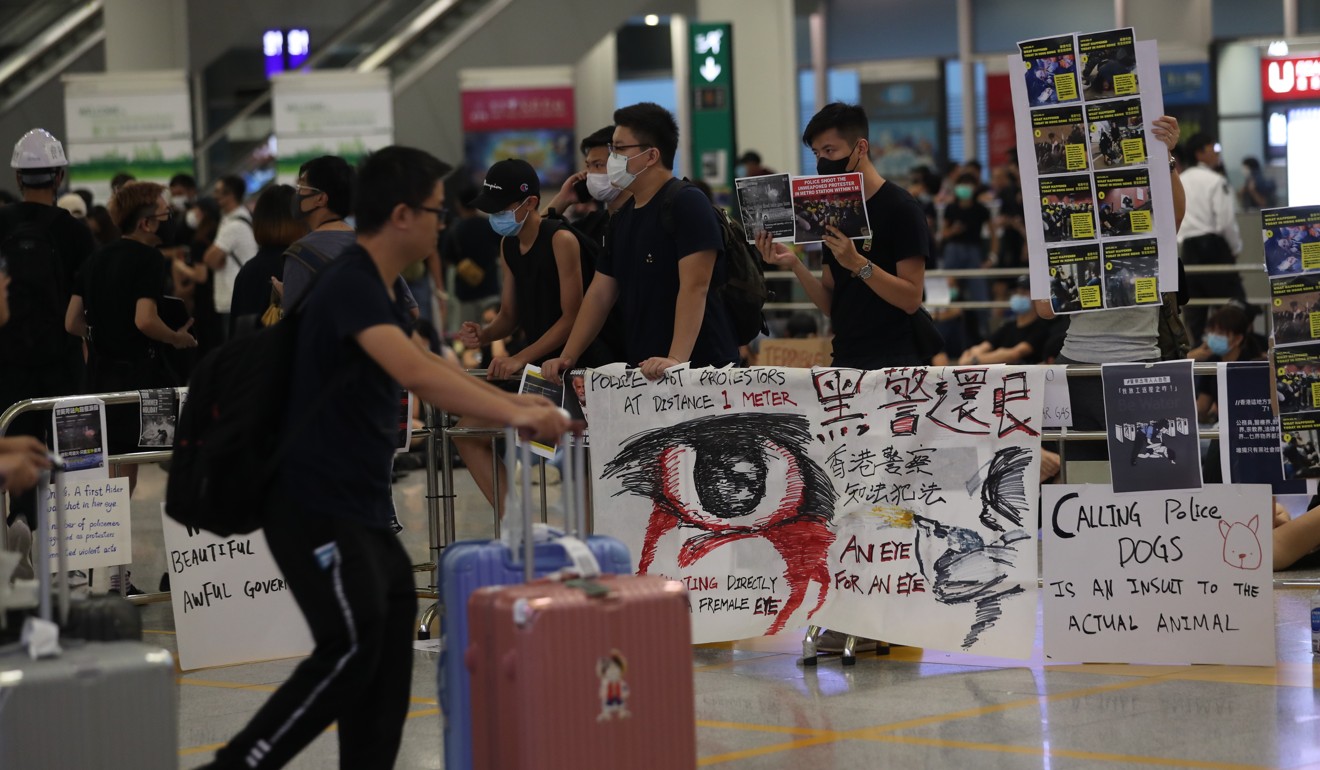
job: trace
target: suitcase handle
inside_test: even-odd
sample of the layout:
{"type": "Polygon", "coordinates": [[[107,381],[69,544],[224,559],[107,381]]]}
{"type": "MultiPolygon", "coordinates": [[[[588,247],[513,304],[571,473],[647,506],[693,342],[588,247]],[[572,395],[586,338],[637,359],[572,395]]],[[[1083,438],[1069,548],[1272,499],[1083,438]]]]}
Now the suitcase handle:
{"type": "MultiPolygon", "coordinates": [[[[599,561],[580,538],[585,536],[585,510],[581,503],[584,497],[579,488],[571,491],[569,487],[578,486],[583,474],[575,469],[582,464],[580,443],[573,440],[573,433],[567,433],[560,442],[565,452],[565,465],[561,480],[566,522],[572,521],[576,537],[562,537],[553,542],[563,548],[571,564],[572,571],[582,578],[594,578],[600,574],[599,561]]],[[[506,431],[506,476],[509,480],[510,498],[512,498],[513,478],[516,470],[515,445],[523,467],[521,482],[521,500],[515,501],[520,511],[521,529],[512,542],[516,545],[521,537],[524,582],[531,583],[535,578],[535,542],[532,517],[531,464],[530,442],[523,442],[518,446],[516,431],[510,426],[506,431]]]]}
{"type": "Polygon", "coordinates": [[[63,539],[67,529],[63,481],[63,465],[58,457],[52,454],[49,457],[51,468],[42,472],[37,490],[45,491],[53,486],[56,536],[57,569],[51,570],[49,542],[51,526],[49,509],[41,493],[37,494],[37,530],[32,541],[37,548],[37,562],[39,601],[38,617],[49,623],[52,619],[52,572],[57,574],[59,624],[67,626],[70,601],[67,548],[63,539]]]}

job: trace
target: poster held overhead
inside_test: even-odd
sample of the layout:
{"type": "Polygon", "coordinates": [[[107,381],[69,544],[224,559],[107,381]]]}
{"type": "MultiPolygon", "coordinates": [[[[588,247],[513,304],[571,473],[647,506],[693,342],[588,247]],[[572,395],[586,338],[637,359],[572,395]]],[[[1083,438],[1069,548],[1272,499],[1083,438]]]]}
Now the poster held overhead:
{"type": "Polygon", "coordinates": [[[1192,360],[1147,364],[1104,364],[1101,371],[1113,492],[1123,493],[1159,490],[1193,490],[1202,488],[1197,413],[1192,360]]]}

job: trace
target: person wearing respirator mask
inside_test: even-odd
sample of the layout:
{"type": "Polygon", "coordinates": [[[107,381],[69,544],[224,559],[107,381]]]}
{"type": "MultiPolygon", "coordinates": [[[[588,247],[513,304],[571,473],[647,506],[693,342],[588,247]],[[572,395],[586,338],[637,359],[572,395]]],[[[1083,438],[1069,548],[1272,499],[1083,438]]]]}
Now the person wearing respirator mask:
{"type": "Polygon", "coordinates": [[[986,340],[966,350],[958,361],[958,365],[1003,364],[1039,364],[1042,359],[1042,353],[1049,336],[1051,323],[1038,316],[1030,296],[1030,285],[1028,276],[1022,276],[1017,282],[1009,304],[1014,316],[1003,324],[986,340]]]}
{"type": "MultiPolygon", "coordinates": [[[[499,253],[503,277],[500,306],[495,318],[485,325],[470,321],[461,325],[459,339],[467,349],[477,349],[496,340],[506,339],[520,328],[528,344],[514,355],[494,358],[486,364],[488,381],[507,381],[514,390],[524,367],[559,356],[578,316],[591,268],[576,236],[559,220],[543,217],[539,210],[540,182],[536,170],[523,159],[505,159],[490,166],[472,207],[489,214],[489,225],[501,238],[499,253]]],[[[504,494],[495,492],[490,442],[485,439],[454,439],[467,468],[488,501],[504,500],[504,494]]],[[[499,427],[492,423],[465,417],[458,423],[460,428],[499,427]]],[[[584,365],[597,366],[608,362],[589,357],[584,365]]]]}
{"type": "Polygon", "coordinates": [[[573,223],[576,228],[594,241],[603,245],[605,230],[611,216],[631,198],[630,192],[611,185],[607,173],[608,149],[614,130],[614,126],[605,126],[581,141],[580,147],[584,160],[584,170],[569,177],[543,213],[551,217],[564,212],[576,204],[596,203],[595,209],[573,223]]]}
{"type": "Polygon", "coordinates": [[[625,337],[623,360],[640,367],[642,375],[653,381],[662,378],[667,370],[686,362],[693,367],[730,365],[739,362],[738,346],[727,310],[713,288],[723,283],[726,272],[722,230],[710,200],[695,186],[679,184],[672,171],[678,140],[678,126],[670,112],[648,101],[617,110],[606,170],[611,186],[632,193],[632,200],[621,208],[610,223],[610,241],[600,259],[577,324],[564,347],[563,356],[547,362],[544,370],[553,382],[574,366],[605,326],[609,311],[618,308],[625,337]]]}

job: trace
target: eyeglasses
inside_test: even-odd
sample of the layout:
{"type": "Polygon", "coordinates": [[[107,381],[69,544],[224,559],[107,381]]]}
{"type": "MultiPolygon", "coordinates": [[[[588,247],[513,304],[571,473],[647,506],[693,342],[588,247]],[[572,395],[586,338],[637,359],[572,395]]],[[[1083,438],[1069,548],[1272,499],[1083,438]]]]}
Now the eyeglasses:
{"type": "Polygon", "coordinates": [[[639,144],[632,144],[618,145],[620,144],[609,143],[606,148],[612,153],[622,150],[625,150],[635,148],[645,148],[649,149],[653,147],[653,145],[637,143],[639,144]]]}
{"type": "Polygon", "coordinates": [[[322,194],[324,193],[324,191],[308,185],[302,184],[295,185],[296,192],[300,194],[308,194],[303,191],[308,191],[311,195],[322,194]]]}
{"type": "Polygon", "coordinates": [[[443,220],[446,218],[448,211],[446,207],[434,208],[420,205],[414,207],[416,210],[428,212],[436,215],[438,219],[443,220]]]}

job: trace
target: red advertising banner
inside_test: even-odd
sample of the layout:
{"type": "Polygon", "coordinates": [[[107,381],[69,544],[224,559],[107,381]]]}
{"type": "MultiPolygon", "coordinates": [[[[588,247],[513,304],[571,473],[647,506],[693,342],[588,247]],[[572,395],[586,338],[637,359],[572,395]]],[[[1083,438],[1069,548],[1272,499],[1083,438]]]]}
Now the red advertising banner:
{"type": "Polygon", "coordinates": [[[1261,59],[1262,99],[1266,101],[1320,100],[1320,56],[1304,56],[1300,57],[1261,59]]]}
{"type": "Polygon", "coordinates": [[[575,124],[573,88],[569,87],[527,89],[472,90],[461,93],[464,132],[479,132],[518,129],[536,129],[573,128],[575,124]]]}
{"type": "Polygon", "coordinates": [[[989,163],[991,168],[1008,163],[1008,151],[1015,149],[1016,141],[1014,114],[1009,74],[988,74],[986,78],[987,135],[988,141],[989,163]]]}

